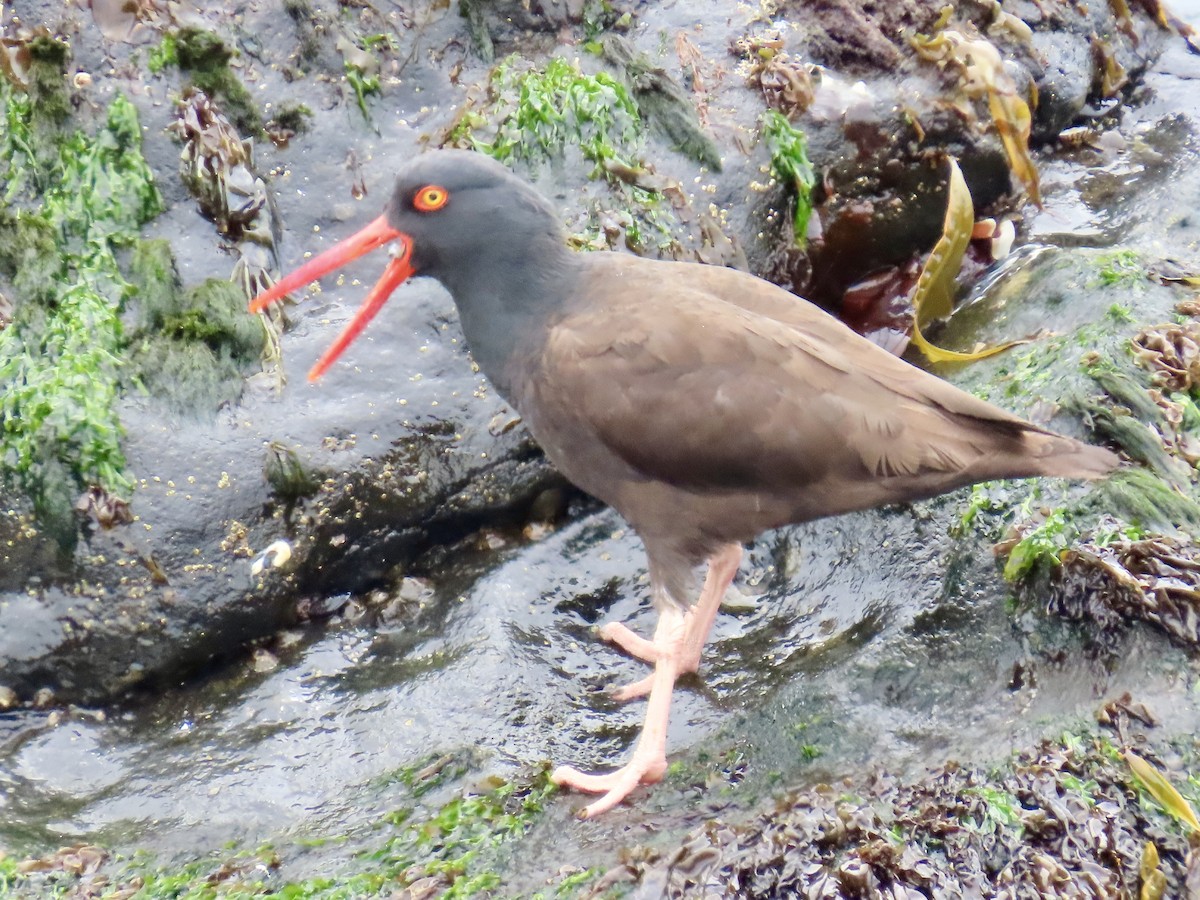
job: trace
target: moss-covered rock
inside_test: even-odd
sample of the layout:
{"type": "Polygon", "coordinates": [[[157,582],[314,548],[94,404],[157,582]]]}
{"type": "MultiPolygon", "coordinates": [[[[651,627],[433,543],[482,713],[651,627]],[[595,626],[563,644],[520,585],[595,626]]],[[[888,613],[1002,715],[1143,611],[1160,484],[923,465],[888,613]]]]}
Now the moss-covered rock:
{"type": "Polygon", "coordinates": [[[209,415],[224,403],[236,400],[241,395],[244,372],[257,361],[263,346],[263,327],[259,318],[245,315],[245,299],[240,289],[229,281],[210,279],[191,289],[180,290],[174,278],[173,262],[168,267],[169,253],[160,243],[152,242],[135,254],[135,269],[142,306],[139,313],[140,327],[131,340],[132,371],[154,399],[178,414],[209,415]]]}
{"type": "Polygon", "coordinates": [[[70,56],[69,47],[65,43],[48,36],[38,36],[29,42],[30,63],[27,91],[32,114],[29,121],[30,140],[28,145],[43,163],[51,163],[56,155],[58,140],[62,137],[72,111],[66,84],[65,72],[70,56]]]}
{"type": "Polygon", "coordinates": [[[210,97],[219,99],[225,111],[243,134],[255,134],[263,128],[261,115],[249,92],[229,65],[234,52],[216,33],[195,27],[180,29],[175,38],[175,52],[179,67],[187,73],[192,84],[210,97]]]}
{"type": "MultiPolygon", "coordinates": [[[[20,93],[0,84],[0,101],[8,128],[0,142],[0,171],[6,184],[7,207],[0,207],[0,270],[11,278],[15,290],[13,322],[0,331],[0,404],[4,425],[0,440],[0,480],[30,496],[42,521],[68,548],[77,532],[74,512],[75,498],[88,487],[123,498],[133,490],[121,445],[122,428],[117,413],[123,331],[119,314],[131,288],[118,267],[116,253],[135,239],[139,228],[161,211],[161,200],[141,151],[141,130],[134,107],[120,94],[109,104],[105,125],[93,135],[76,132],[57,139],[52,157],[30,152],[46,115],[40,92],[20,93]]],[[[65,65],[67,53],[54,42],[40,39],[41,64],[65,65]]]]}

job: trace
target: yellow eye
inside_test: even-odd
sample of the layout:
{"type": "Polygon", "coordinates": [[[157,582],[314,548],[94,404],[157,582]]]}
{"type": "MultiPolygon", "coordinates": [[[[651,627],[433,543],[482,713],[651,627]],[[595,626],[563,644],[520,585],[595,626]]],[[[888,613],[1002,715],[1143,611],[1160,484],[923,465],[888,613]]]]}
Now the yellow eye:
{"type": "Polygon", "coordinates": [[[416,209],[423,212],[431,212],[440,209],[447,203],[449,196],[448,191],[440,186],[429,185],[420,189],[414,196],[413,203],[416,209]]]}

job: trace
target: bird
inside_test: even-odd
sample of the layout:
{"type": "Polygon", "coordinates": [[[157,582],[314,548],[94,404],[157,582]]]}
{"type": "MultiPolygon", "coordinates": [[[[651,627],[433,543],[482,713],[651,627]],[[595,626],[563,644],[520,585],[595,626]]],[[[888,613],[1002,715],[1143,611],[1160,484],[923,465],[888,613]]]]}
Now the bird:
{"type": "Polygon", "coordinates": [[[1035,476],[1099,479],[1119,463],[1113,452],[1051,432],[969,394],[882,349],[815,305],[753,274],[694,262],[657,260],[621,252],[571,250],[560,216],[544,197],[505,166],[478,151],[438,149],[404,161],[382,215],[273,285],[249,304],[253,313],[374,249],[393,244],[393,255],[362,305],[308,375],[314,382],[331,366],[406,278],[432,277],[450,293],[474,361],[499,394],[516,410],[551,463],[573,484],[617,510],[638,534],[645,548],[656,626],[650,639],[615,621],[603,625],[598,636],[652,667],[648,676],[613,692],[617,700],[647,699],[644,724],[629,759],[611,771],[590,774],[565,764],[554,769],[550,779],[561,787],[599,795],[577,813],[584,819],[603,813],[664,776],[671,697],[679,675],[698,671],[703,647],[748,543],[767,530],[877,506],[921,500],[979,481],[1035,476]]]}

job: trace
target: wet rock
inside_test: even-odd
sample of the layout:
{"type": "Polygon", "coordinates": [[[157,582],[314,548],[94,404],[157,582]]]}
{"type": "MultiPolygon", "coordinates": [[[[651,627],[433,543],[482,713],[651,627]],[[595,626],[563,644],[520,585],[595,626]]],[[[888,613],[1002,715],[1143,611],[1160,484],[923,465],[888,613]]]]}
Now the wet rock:
{"type": "Polygon", "coordinates": [[[846,0],[826,0],[811,7],[796,5],[791,17],[803,27],[808,52],[815,61],[832,69],[851,71],[873,71],[886,70],[899,66],[908,55],[904,51],[904,34],[930,31],[939,14],[932,5],[907,0],[868,9],[846,0]]]}
{"type": "Polygon", "coordinates": [[[121,41],[138,44],[148,42],[154,38],[154,29],[148,26],[154,24],[159,17],[157,5],[151,0],[91,0],[89,4],[95,24],[108,40],[121,41]]]}

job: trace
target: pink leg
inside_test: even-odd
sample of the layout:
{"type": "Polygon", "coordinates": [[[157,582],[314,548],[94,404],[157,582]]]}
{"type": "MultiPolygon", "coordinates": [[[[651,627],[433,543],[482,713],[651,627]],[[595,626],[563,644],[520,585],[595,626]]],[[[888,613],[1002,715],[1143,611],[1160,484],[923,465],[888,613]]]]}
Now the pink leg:
{"type": "Polygon", "coordinates": [[[729,544],[717,551],[709,560],[705,583],[698,601],[689,611],[690,622],[685,639],[684,657],[682,663],[682,671],[694,673],[698,671],[702,651],[726,593],[738,570],[744,551],[740,544],[729,544]]]}
{"type": "Polygon", "coordinates": [[[655,643],[659,651],[649,692],[649,703],[641,734],[630,761],[617,770],[601,775],[586,774],[570,766],[558,766],[549,777],[555,784],[587,792],[604,794],[600,798],[580,811],[580,818],[589,818],[604,812],[619,803],[640,784],[651,784],[661,780],[667,769],[666,736],[673,686],[678,673],[678,660],[685,641],[686,624],[682,613],[673,606],[662,611],[655,635],[655,643]]]}
{"type": "MultiPolygon", "coordinates": [[[[725,594],[739,567],[743,552],[740,544],[728,544],[717,551],[709,560],[705,582],[699,598],[686,614],[685,622],[686,630],[679,660],[679,674],[697,672],[703,649],[725,594]]],[[[658,641],[646,641],[621,623],[611,621],[600,629],[601,638],[616,644],[632,656],[653,665],[659,657],[658,641]]],[[[612,691],[613,698],[623,701],[648,694],[654,681],[652,676],[612,691]]]]}
{"type": "MultiPolygon", "coordinates": [[[[551,775],[551,780],[561,786],[604,795],[581,811],[581,818],[590,818],[610,809],[625,798],[640,784],[652,784],[661,780],[667,769],[666,739],[673,688],[679,673],[697,671],[701,651],[725,593],[737,570],[742,554],[740,545],[732,544],[723,548],[711,558],[705,584],[697,603],[684,615],[674,603],[661,610],[653,641],[646,641],[622,626],[615,630],[620,636],[613,641],[643,659],[651,658],[654,665],[654,674],[616,693],[621,700],[649,694],[649,701],[642,731],[630,761],[614,772],[596,775],[583,773],[572,767],[559,765],[551,775]]],[[[615,631],[609,625],[601,633],[615,631]]]]}

